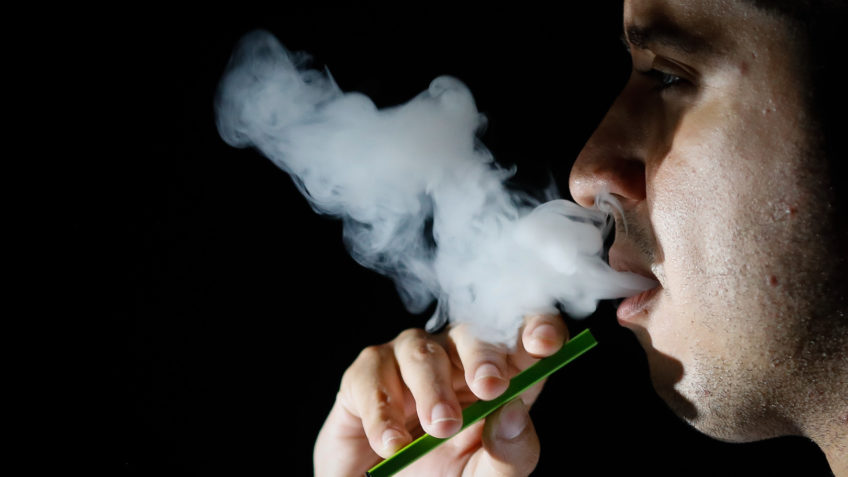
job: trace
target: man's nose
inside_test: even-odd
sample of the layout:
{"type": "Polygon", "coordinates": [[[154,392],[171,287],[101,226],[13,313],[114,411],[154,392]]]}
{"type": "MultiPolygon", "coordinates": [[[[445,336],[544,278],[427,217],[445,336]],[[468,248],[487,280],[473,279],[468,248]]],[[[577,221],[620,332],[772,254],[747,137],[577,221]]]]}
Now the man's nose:
{"type": "Polygon", "coordinates": [[[647,121],[641,121],[637,109],[639,105],[629,104],[627,98],[622,94],[616,101],[582,150],[572,168],[569,180],[569,189],[576,202],[585,207],[592,207],[596,196],[601,190],[614,194],[626,209],[646,198],[645,167],[645,158],[649,130],[647,121]]]}

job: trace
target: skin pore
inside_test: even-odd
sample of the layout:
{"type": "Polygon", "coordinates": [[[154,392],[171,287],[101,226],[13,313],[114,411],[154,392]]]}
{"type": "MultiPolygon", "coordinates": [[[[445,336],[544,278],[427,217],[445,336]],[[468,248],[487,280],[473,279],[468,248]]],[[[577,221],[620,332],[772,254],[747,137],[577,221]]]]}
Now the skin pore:
{"type": "Polygon", "coordinates": [[[675,1],[631,0],[624,5],[624,39],[633,57],[632,77],[576,161],[570,180],[571,193],[581,205],[591,206],[597,192],[606,188],[621,200],[627,232],[620,226],[609,256],[612,266],[656,277],[661,285],[644,307],[618,319],[635,334],[647,352],[654,387],[674,411],[704,433],[723,440],[749,441],[789,434],[808,436],[823,449],[836,475],[848,475],[848,323],[844,301],[845,284],[837,274],[838,239],[833,232],[836,213],[825,160],[813,150],[804,92],[806,76],[795,59],[801,55],[800,41],[787,21],[741,1],[675,1]]]}

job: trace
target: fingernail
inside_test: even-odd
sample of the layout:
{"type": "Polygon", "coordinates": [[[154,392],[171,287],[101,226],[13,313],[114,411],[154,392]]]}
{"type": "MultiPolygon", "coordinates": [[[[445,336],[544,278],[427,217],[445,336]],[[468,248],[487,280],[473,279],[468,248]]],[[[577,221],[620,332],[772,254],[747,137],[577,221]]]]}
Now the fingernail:
{"type": "Polygon", "coordinates": [[[397,430],[393,429],[386,429],[382,435],[382,441],[383,451],[389,453],[394,453],[400,442],[403,438],[403,434],[397,430]]]}
{"type": "Polygon", "coordinates": [[[518,398],[505,405],[501,411],[498,420],[496,432],[497,437],[506,440],[511,440],[520,435],[527,426],[528,422],[528,416],[523,403],[520,398],[518,398]]]}
{"type": "Polygon", "coordinates": [[[556,329],[551,324],[541,324],[535,328],[531,334],[531,338],[539,345],[543,346],[557,341],[559,338],[556,329]]]}
{"type": "Polygon", "coordinates": [[[494,365],[490,363],[485,363],[477,368],[474,375],[474,382],[478,381],[482,379],[493,377],[498,379],[503,380],[503,376],[498,368],[494,365]]]}
{"type": "Polygon", "coordinates": [[[440,422],[447,421],[459,421],[458,417],[451,407],[445,403],[439,403],[435,405],[431,412],[431,425],[434,425],[440,422]]]}

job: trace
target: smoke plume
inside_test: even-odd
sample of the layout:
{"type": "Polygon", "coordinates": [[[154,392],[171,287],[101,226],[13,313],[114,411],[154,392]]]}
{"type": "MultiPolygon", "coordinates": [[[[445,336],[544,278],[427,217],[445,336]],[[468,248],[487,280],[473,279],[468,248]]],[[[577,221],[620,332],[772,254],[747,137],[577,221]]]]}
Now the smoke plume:
{"type": "Polygon", "coordinates": [[[393,278],[405,306],[413,313],[421,313],[437,299],[437,310],[427,327],[434,328],[444,320],[471,325],[481,339],[514,346],[525,314],[554,311],[558,302],[571,317],[583,317],[595,311],[598,300],[632,295],[656,284],[636,274],[615,272],[601,259],[608,214],[616,202],[600,200],[606,210],[590,210],[561,199],[539,204],[525,194],[510,190],[503,185],[513,172],[499,167],[476,135],[486,120],[477,110],[471,93],[461,81],[444,75],[433,80],[428,89],[403,105],[378,110],[370,99],[360,93],[343,93],[328,73],[306,68],[307,56],[291,54],[267,31],[255,31],[245,36],[237,46],[219,86],[216,102],[217,125],[222,138],[234,147],[254,147],[288,173],[316,211],[342,219],[345,244],[357,263],[393,278]]]}

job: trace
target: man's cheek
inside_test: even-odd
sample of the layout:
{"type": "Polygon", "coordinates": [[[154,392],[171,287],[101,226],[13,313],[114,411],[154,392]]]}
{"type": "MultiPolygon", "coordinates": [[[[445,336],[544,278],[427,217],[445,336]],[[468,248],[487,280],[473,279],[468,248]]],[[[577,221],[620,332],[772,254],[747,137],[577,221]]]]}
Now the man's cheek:
{"type": "Polygon", "coordinates": [[[708,225],[704,223],[705,219],[698,214],[697,200],[691,195],[677,195],[677,199],[670,195],[667,200],[657,201],[653,213],[652,221],[656,236],[658,249],[656,265],[662,268],[663,286],[671,302],[679,305],[700,288],[700,283],[705,272],[704,267],[705,252],[710,245],[704,236],[704,232],[708,225]]]}
{"type": "Polygon", "coordinates": [[[656,237],[659,250],[657,255],[660,260],[678,259],[690,253],[692,246],[698,247],[699,235],[705,224],[699,214],[705,205],[703,177],[699,176],[698,168],[690,164],[681,151],[673,150],[669,154],[653,172],[652,180],[649,188],[650,218],[656,237]]]}

